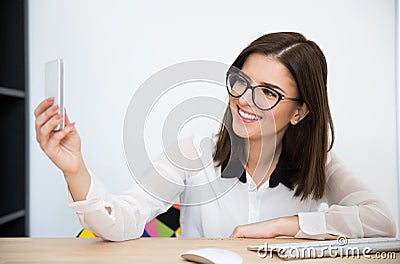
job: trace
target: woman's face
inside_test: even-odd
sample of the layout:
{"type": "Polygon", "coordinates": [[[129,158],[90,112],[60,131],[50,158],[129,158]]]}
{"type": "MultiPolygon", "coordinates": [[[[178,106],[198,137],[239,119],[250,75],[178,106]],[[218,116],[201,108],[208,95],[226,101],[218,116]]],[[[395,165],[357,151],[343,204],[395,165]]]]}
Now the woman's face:
{"type": "MultiPolygon", "coordinates": [[[[285,100],[281,100],[273,109],[267,111],[263,111],[256,107],[252,99],[252,93],[249,88],[240,98],[229,97],[233,120],[232,123],[233,130],[239,137],[253,139],[259,139],[265,136],[277,136],[277,139],[282,139],[283,136],[290,124],[300,120],[306,113],[305,104],[301,104],[297,102],[285,100]]],[[[287,68],[276,59],[257,53],[252,53],[246,60],[242,68],[242,72],[248,76],[252,81],[251,86],[258,85],[265,83],[275,85],[281,89],[275,89],[284,96],[294,98],[300,98],[296,84],[287,68]]]]}

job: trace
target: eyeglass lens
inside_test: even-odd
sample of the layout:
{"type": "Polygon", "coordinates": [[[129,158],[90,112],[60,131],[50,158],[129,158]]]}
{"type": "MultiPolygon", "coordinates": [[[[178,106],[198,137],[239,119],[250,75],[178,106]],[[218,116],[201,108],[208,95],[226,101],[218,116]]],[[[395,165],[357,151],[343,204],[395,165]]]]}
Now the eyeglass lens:
{"type": "MultiPolygon", "coordinates": [[[[254,88],[253,95],[253,101],[256,106],[262,109],[268,109],[274,106],[279,100],[280,96],[276,91],[271,88],[264,86],[258,86],[254,88]]],[[[229,73],[227,79],[227,86],[228,90],[233,97],[239,97],[243,95],[247,89],[251,87],[249,81],[238,73],[229,73]]]]}

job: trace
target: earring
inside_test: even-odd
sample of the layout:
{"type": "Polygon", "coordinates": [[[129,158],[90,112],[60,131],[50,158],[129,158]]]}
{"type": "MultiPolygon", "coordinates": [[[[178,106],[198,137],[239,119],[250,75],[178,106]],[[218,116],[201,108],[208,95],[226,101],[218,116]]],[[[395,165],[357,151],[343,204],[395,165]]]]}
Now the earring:
{"type": "Polygon", "coordinates": [[[292,125],[296,125],[298,122],[298,120],[294,120],[292,125]]]}

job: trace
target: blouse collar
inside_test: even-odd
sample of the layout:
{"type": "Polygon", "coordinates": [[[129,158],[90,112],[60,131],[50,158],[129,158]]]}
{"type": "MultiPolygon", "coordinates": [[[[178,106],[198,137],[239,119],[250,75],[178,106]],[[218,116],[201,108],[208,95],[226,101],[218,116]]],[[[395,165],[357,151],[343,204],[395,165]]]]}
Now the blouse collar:
{"type": "MultiPolygon", "coordinates": [[[[295,190],[293,184],[291,180],[294,172],[286,153],[282,150],[278,163],[275,169],[272,173],[269,179],[269,187],[272,188],[276,187],[280,183],[281,183],[291,190],[295,190]]],[[[245,168],[239,160],[232,160],[221,165],[221,178],[231,178],[238,177],[242,183],[247,183],[245,168]]]]}

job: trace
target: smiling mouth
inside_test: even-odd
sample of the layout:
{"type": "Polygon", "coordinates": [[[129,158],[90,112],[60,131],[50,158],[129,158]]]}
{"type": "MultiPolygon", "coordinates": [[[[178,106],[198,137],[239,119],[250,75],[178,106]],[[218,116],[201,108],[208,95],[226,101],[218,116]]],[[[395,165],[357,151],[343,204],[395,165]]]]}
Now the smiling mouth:
{"type": "Polygon", "coordinates": [[[245,122],[254,122],[259,120],[263,118],[254,114],[243,110],[238,106],[237,107],[237,112],[239,117],[245,122]]]}

